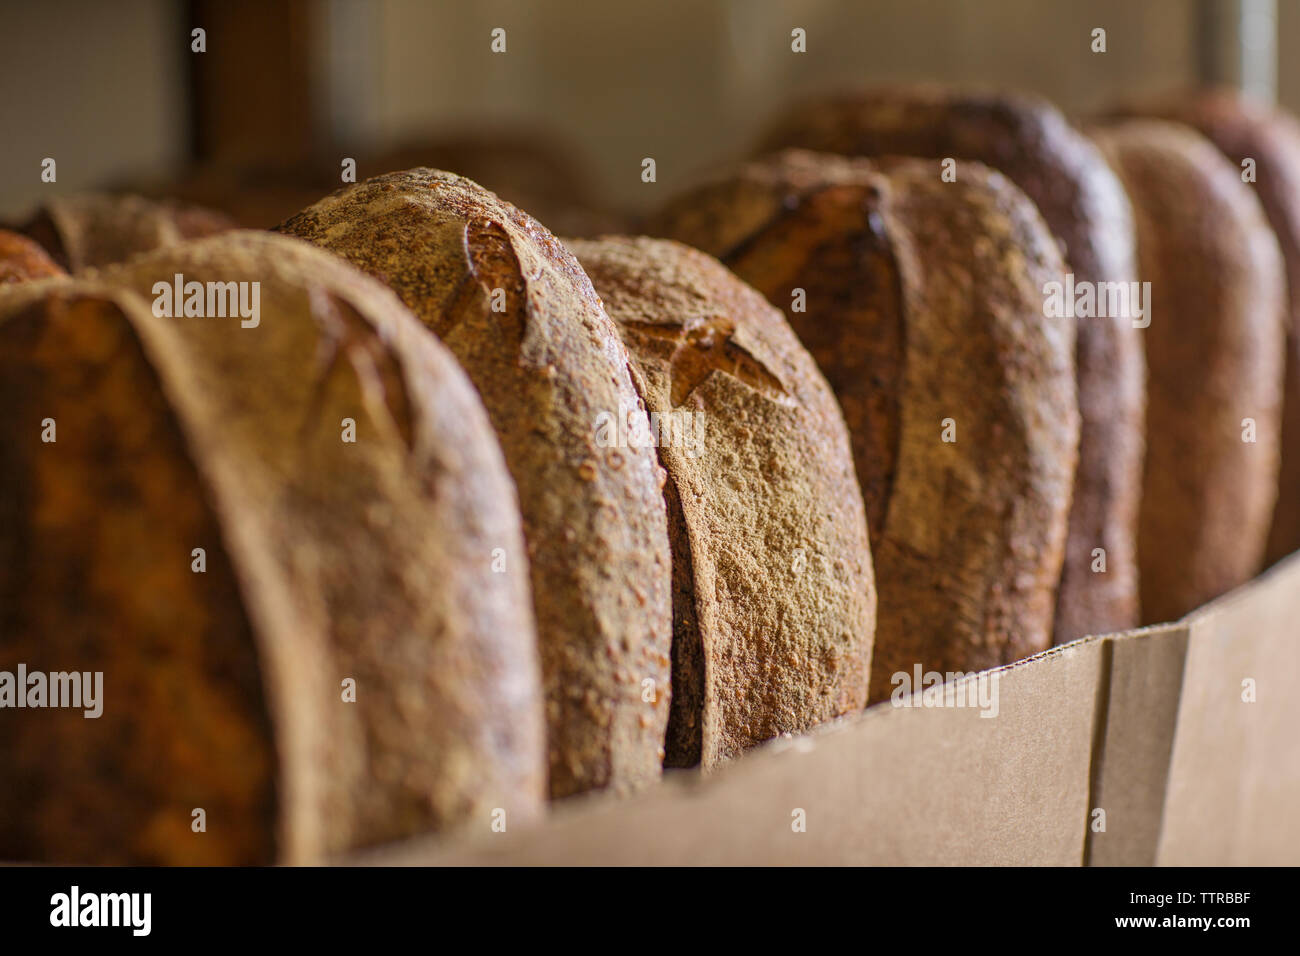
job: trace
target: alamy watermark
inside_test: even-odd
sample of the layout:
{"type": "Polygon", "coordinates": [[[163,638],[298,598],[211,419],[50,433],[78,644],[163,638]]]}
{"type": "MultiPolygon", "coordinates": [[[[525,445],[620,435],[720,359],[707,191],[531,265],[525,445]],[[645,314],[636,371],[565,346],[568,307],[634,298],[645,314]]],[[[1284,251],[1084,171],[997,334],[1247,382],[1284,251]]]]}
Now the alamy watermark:
{"type": "Polygon", "coordinates": [[[100,718],[103,711],[103,672],[55,672],[29,671],[24,663],[18,663],[16,672],[0,671],[0,708],[80,708],[84,710],[83,716],[88,719],[100,718]]]}
{"type": "Polygon", "coordinates": [[[625,405],[620,405],[618,413],[604,411],[598,414],[595,421],[595,441],[599,448],[667,448],[680,448],[687,457],[694,458],[703,451],[704,413],[675,409],[667,413],[651,412],[648,417],[625,405]]]}
{"type": "Polygon", "coordinates": [[[239,317],[241,328],[256,328],[260,322],[260,281],[201,282],[185,280],[183,274],[176,272],[172,282],[159,281],[152,286],[151,291],[155,297],[152,308],[153,314],[158,317],[239,317]]]}
{"type": "Polygon", "coordinates": [[[54,893],[50,899],[51,911],[49,921],[51,926],[61,928],[94,927],[119,927],[131,929],[133,935],[138,937],[150,935],[152,894],[148,892],[112,893],[82,892],[78,885],[72,885],[67,893],[54,893]]]}
{"type": "Polygon", "coordinates": [[[891,677],[892,691],[890,699],[894,707],[957,708],[979,708],[981,718],[997,717],[999,710],[999,689],[1000,673],[996,671],[979,673],[923,671],[922,664],[916,663],[911,673],[904,671],[895,672],[891,677]]]}
{"type": "Polygon", "coordinates": [[[1130,318],[1133,328],[1148,328],[1151,320],[1151,282],[1095,282],[1084,280],[1076,282],[1074,273],[1067,273],[1064,282],[1052,281],[1045,284],[1042,291],[1044,296],[1044,316],[1048,318],[1130,318]]]}

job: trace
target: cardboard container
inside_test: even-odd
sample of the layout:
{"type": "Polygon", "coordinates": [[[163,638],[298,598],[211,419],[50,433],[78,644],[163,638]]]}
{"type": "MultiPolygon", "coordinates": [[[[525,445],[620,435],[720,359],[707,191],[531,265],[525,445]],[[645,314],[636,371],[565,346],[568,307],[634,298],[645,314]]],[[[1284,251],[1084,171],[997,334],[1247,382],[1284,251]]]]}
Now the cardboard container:
{"type": "Polygon", "coordinates": [[[1167,778],[1161,830],[1154,859],[1159,864],[1297,865],[1300,861],[1300,669],[1300,555],[1293,555],[1258,581],[1189,616],[1187,653],[1167,778]]]}
{"type": "Polygon", "coordinates": [[[706,777],[690,772],[671,772],[662,785],[631,799],[594,796],[563,802],[539,825],[493,832],[487,819],[477,831],[416,840],[355,856],[347,862],[390,865],[573,864],[1037,865],[1300,864],[1300,671],[1300,556],[1295,556],[1250,584],[1174,624],[1081,640],[1003,668],[902,699],[911,707],[887,702],[801,737],[772,741],[706,777]]]}

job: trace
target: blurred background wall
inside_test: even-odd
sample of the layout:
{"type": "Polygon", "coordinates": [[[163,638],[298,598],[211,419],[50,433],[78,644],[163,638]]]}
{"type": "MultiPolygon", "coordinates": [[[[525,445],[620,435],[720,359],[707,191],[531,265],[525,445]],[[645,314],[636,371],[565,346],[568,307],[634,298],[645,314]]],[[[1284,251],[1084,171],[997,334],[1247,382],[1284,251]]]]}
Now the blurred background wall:
{"type": "Polygon", "coordinates": [[[0,0],[0,173],[0,213],[11,214],[32,203],[53,186],[40,182],[41,162],[46,156],[56,158],[59,190],[93,187],[123,175],[176,168],[189,157],[184,73],[188,47],[180,28],[184,7],[168,0],[122,0],[112,3],[53,0],[39,4],[0,0]]]}
{"type": "MultiPolygon", "coordinates": [[[[570,150],[582,177],[602,201],[631,209],[643,208],[707,169],[743,153],[773,112],[800,95],[846,83],[923,79],[1025,88],[1044,94],[1069,111],[1087,111],[1112,100],[1195,83],[1241,48],[1234,32],[1244,15],[1276,20],[1276,70],[1266,49],[1246,57],[1275,83],[1280,102],[1300,111],[1300,0],[960,0],[416,0],[47,0],[31,4],[0,0],[0,112],[0,215],[18,215],[51,188],[66,190],[179,175],[187,163],[314,163],[337,174],[339,156],[368,156],[405,142],[487,126],[542,131],[570,150]],[[40,161],[49,155],[58,161],[58,187],[40,183],[40,161]],[[657,186],[641,183],[641,159],[651,155],[658,164],[657,186]],[[207,53],[190,53],[190,29],[206,29],[207,53]],[[807,53],[792,53],[790,33],[797,26],[807,32],[807,53]],[[1091,30],[1107,30],[1107,52],[1091,52],[1091,30]],[[506,30],[506,53],[491,52],[491,30],[506,30]]],[[[360,166],[358,176],[384,171],[360,166]]]]}

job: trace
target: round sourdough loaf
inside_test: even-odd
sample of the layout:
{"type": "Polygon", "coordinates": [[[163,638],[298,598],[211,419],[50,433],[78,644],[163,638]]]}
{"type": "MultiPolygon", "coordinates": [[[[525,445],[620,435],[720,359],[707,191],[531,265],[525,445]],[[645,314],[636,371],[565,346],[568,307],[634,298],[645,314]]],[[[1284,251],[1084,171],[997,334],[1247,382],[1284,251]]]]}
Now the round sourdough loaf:
{"type": "Polygon", "coordinates": [[[53,261],[39,244],[25,236],[11,231],[0,229],[0,286],[34,279],[65,275],[64,271],[53,261]]]}
{"type": "Polygon", "coordinates": [[[1288,293],[1288,315],[1282,421],[1279,489],[1265,559],[1269,564],[1300,548],[1300,124],[1290,114],[1250,101],[1228,90],[1214,90],[1159,99],[1121,111],[1121,115],[1160,117],[1190,125],[1209,139],[1237,166],[1239,176],[1243,176],[1250,160],[1251,183],[1277,239],[1284,261],[1288,293]]]}
{"type": "Polygon", "coordinates": [[[20,283],[0,295],[0,621],[0,658],[6,671],[102,675],[93,719],[79,708],[5,710],[0,732],[0,858],[105,864],[232,864],[317,861],[351,849],[453,825],[489,828],[499,807],[514,821],[538,813],[544,803],[545,757],[541,692],[520,519],[512,485],[485,411],[460,368],[387,289],[306,243],[267,233],[235,233],[165,249],[90,277],[20,283]],[[166,317],[151,293],[177,273],[199,283],[259,282],[260,322],[245,328],[237,317],[166,317]]]}
{"type": "Polygon", "coordinates": [[[656,228],[713,253],[782,309],[836,391],[848,423],[869,525],[879,599],[870,698],[886,698],[898,672],[976,670],[1017,660],[1049,646],[1078,442],[1072,319],[1044,319],[1042,288],[1064,272],[1057,246],[1031,203],[1008,180],[976,163],[966,163],[956,183],[942,183],[931,162],[916,160],[869,161],[793,150],[744,167],[730,179],[691,192],[663,212],[656,228]]]}
{"type": "Polygon", "coordinates": [[[634,383],[652,416],[652,440],[665,470],[674,584],[673,693],[667,737],[667,765],[711,767],[766,739],[803,730],[866,706],[875,613],[875,595],[865,517],[845,425],[832,391],[780,312],[711,257],[673,241],[609,236],[599,240],[567,240],[621,333],[632,363],[634,383]]]}
{"type": "Polygon", "coordinates": [[[596,433],[603,416],[612,416],[645,431],[649,422],[631,381],[625,349],[579,264],[557,239],[536,221],[467,179],[427,168],[380,176],[336,192],[279,226],[280,230],[316,243],[386,281],[457,356],[483,397],[518,487],[528,548],[547,702],[551,793],[555,798],[607,785],[625,791],[660,777],[668,712],[672,629],[671,576],[662,471],[651,448],[598,446],[596,433]]]}
{"type": "Polygon", "coordinates": [[[1148,367],[1147,455],[1139,528],[1142,615],[1147,624],[1174,620],[1253,576],[1262,562],[1277,486],[1283,367],[1285,290],[1282,257],[1259,203],[1234,166],[1210,142],[1183,125],[1133,119],[1094,132],[1123,179],[1135,209],[1141,278],[1151,284],[1152,322],[1144,334],[1148,367]]]}
{"type": "MultiPolygon", "coordinates": [[[[769,134],[767,148],[795,147],[861,156],[898,155],[957,160],[956,175],[960,182],[969,159],[993,167],[1013,181],[1034,203],[1059,242],[1076,284],[1129,283],[1136,278],[1131,212],[1119,182],[1095,147],[1050,104],[1034,96],[922,86],[877,89],[827,98],[794,108],[769,134]]],[[[1054,629],[1056,643],[1134,626],[1138,619],[1138,586],[1135,541],[1143,446],[1144,368],[1139,333],[1131,316],[1079,317],[1077,335],[1076,374],[1081,425],[1079,457],[1054,629]]],[[[930,168],[937,179],[942,169],[937,163],[930,168]]]]}
{"type": "Polygon", "coordinates": [[[139,253],[231,230],[236,224],[222,214],[201,207],[165,200],[153,200],[131,195],[86,193],[54,197],[46,201],[18,230],[40,243],[59,265],[70,272],[122,262],[139,253]]]}

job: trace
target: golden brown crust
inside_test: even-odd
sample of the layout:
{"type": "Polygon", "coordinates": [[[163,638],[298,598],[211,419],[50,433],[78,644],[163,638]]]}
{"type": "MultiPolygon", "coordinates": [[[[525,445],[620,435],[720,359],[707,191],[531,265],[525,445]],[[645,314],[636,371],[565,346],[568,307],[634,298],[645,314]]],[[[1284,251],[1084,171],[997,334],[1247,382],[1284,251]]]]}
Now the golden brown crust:
{"type": "Polygon", "coordinates": [[[518,487],[528,544],[548,709],[551,795],[558,797],[608,785],[624,790],[659,778],[667,717],[672,618],[663,474],[650,448],[600,448],[595,441],[601,415],[627,416],[649,428],[629,374],[624,346],[577,262],[544,227],[469,180],[435,170],[417,169],[378,177],[338,191],[278,227],[316,243],[386,281],[461,361],[483,397],[518,487]]]}
{"type": "Polygon", "coordinates": [[[659,457],[668,473],[674,571],[685,561],[684,583],[674,642],[674,694],[667,741],[667,764],[680,766],[702,761],[705,769],[775,735],[800,732],[866,705],[876,604],[867,529],[847,433],[833,393],[779,311],[710,257],[673,241],[608,236],[595,241],[568,241],[625,339],[648,410],[660,416],[659,457]],[[684,412],[703,429],[694,441],[678,441],[670,424],[685,424],[684,412]],[[677,694],[677,688],[703,685],[703,694],[677,694]]]}
{"type": "Polygon", "coordinates": [[[11,231],[0,229],[0,286],[32,279],[46,278],[65,274],[38,243],[27,237],[11,231]]]}
{"type": "Polygon", "coordinates": [[[1212,144],[1187,127],[1156,121],[1132,120],[1098,130],[1094,134],[1125,182],[1135,210],[1142,280],[1151,282],[1152,322],[1144,334],[1148,364],[1147,459],[1138,529],[1143,619],[1149,623],[1174,620],[1255,575],[1262,559],[1276,493],[1284,342],[1284,274],[1280,252],[1258,202],[1237,171],[1212,144]],[[1255,420],[1255,442],[1242,440],[1246,417],[1255,420]]]}
{"type": "Polygon", "coordinates": [[[1160,117],[1190,125],[1213,142],[1241,172],[1244,159],[1254,160],[1253,186],[1278,242],[1284,260],[1288,290],[1288,335],[1282,421],[1279,491],[1264,562],[1271,563],[1300,548],[1300,124],[1289,114],[1243,98],[1230,90],[1211,90],[1148,101],[1117,111],[1119,115],[1160,117]]]}
{"type": "Polygon", "coordinates": [[[23,283],[0,293],[0,358],[13,415],[6,416],[2,484],[16,493],[0,535],[6,556],[0,576],[5,660],[20,652],[31,669],[104,670],[104,716],[25,711],[27,724],[1,723],[5,841],[26,832],[25,857],[86,862],[208,863],[306,861],[428,830],[467,823],[488,827],[496,807],[516,822],[540,811],[545,779],[541,697],[520,522],[509,477],[484,411],[460,369],[386,289],[304,243],[269,234],[236,233],[159,251],[82,279],[23,283]],[[153,287],[178,273],[187,281],[260,282],[260,323],[244,329],[237,318],[155,316],[153,287]],[[51,408],[57,420],[57,442],[39,440],[51,408]],[[207,810],[207,833],[189,831],[196,806],[207,810]],[[193,573],[194,547],[206,548],[207,571],[193,573]],[[356,442],[342,442],[343,418],[355,421],[356,442]],[[506,573],[493,573],[493,548],[504,553],[506,573]],[[343,700],[344,680],[355,680],[355,704],[343,700]],[[42,800],[17,803],[36,788],[42,800]]]}
{"type": "Polygon", "coordinates": [[[796,331],[837,395],[853,441],[855,462],[873,537],[882,527],[897,462],[905,335],[898,268],[879,210],[889,186],[884,175],[870,164],[826,161],[792,150],[774,162],[749,164],[737,176],[714,183],[704,195],[690,194],[673,203],[650,226],[651,231],[673,234],[717,256],[787,312],[796,331]],[[800,287],[806,295],[805,312],[794,312],[792,290],[800,287]],[[856,316],[852,322],[820,322],[817,317],[844,313],[856,316]],[[861,281],[845,282],[849,275],[861,276],[861,281]]]}
{"type": "Polygon", "coordinates": [[[918,663],[926,670],[967,671],[1010,662],[1048,646],[1078,439],[1078,414],[1073,386],[1073,320],[1044,320],[1042,287],[1063,273],[1057,246],[1029,201],[1004,178],[971,162],[956,183],[941,183],[931,163],[909,159],[878,163],[793,151],[746,166],[728,181],[689,193],[662,214],[657,227],[714,253],[783,310],[820,363],[843,406],[866,503],[879,599],[870,699],[888,697],[893,675],[918,663]],[[945,419],[954,420],[956,442],[942,441],[945,419]],[[793,308],[794,289],[806,292],[806,312],[793,308]]]}
{"type": "Polygon", "coordinates": [[[53,197],[48,201],[18,230],[38,242],[61,267],[70,272],[122,262],[137,254],[191,239],[225,232],[235,228],[235,224],[221,213],[169,200],[151,200],[136,196],[87,193],[53,197]]]}
{"type": "MultiPolygon", "coordinates": [[[[955,90],[938,86],[910,86],[847,93],[795,107],[768,135],[765,148],[797,147],[859,156],[903,155],[978,161],[1003,173],[1031,198],[1062,246],[1067,264],[1078,280],[1093,282],[1131,281],[1135,276],[1131,213],[1119,183],[1093,146],[1046,101],[1023,94],[955,90]]],[[[1078,322],[1077,383],[1082,430],[1065,559],[1056,610],[1055,640],[1058,644],[1087,634],[1124,630],[1138,619],[1138,586],[1135,541],[1141,471],[1144,375],[1140,337],[1128,319],[1088,318],[1078,322]],[[1105,548],[1107,573],[1093,573],[1093,550],[1105,548]]]]}

